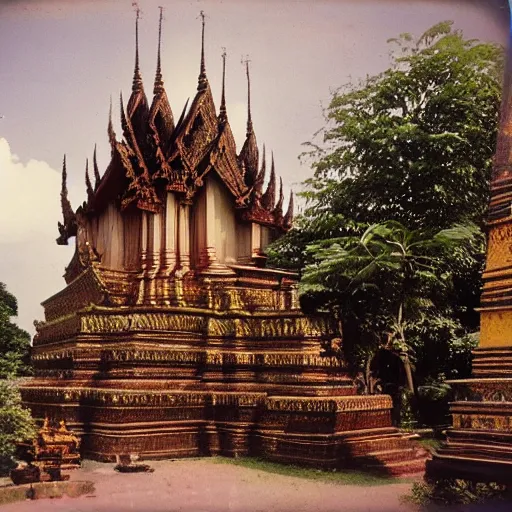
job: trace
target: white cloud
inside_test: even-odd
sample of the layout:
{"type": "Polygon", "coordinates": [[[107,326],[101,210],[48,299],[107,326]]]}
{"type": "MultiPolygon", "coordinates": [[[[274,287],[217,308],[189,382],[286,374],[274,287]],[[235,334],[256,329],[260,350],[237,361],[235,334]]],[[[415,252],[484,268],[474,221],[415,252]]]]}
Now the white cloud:
{"type": "Polygon", "coordinates": [[[45,162],[32,159],[25,164],[21,162],[17,156],[12,153],[8,141],[0,136],[0,182],[2,186],[2,201],[0,201],[0,240],[2,244],[25,242],[37,234],[43,234],[56,237],[56,224],[60,216],[60,173],[52,168],[45,162]]]}
{"type": "Polygon", "coordinates": [[[2,189],[2,198],[0,205],[0,281],[5,283],[8,290],[17,297],[19,314],[16,320],[19,326],[34,334],[32,323],[34,319],[42,320],[44,316],[41,302],[64,287],[62,276],[65,267],[71,258],[74,247],[72,240],[69,247],[57,246],[55,240],[58,236],[57,223],[60,217],[60,173],[49,166],[46,162],[32,159],[24,165],[16,155],[12,154],[7,140],[0,137],[0,181],[2,189]]]}

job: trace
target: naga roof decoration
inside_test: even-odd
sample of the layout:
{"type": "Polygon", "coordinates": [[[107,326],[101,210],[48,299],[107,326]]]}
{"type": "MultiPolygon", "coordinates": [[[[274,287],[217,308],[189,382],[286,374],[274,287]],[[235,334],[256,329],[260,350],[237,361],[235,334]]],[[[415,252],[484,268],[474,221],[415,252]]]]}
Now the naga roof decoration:
{"type": "Polygon", "coordinates": [[[262,197],[263,191],[263,185],[265,180],[266,172],[266,152],[265,145],[263,145],[263,151],[262,162],[260,170],[256,178],[253,188],[253,192],[254,200],[260,202],[262,197]]]}
{"type": "Polygon", "coordinates": [[[95,181],[94,190],[96,191],[98,188],[101,178],[97,162],[97,151],[96,144],[95,144],[93,156],[93,161],[94,173],[95,181]]]}
{"type": "Polygon", "coordinates": [[[283,213],[283,204],[284,200],[283,187],[283,182],[281,176],[280,179],[280,184],[279,195],[277,203],[274,209],[273,210],[274,217],[277,219],[282,219],[283,213]]]}
{"type": "Polygon", "coordinates": [[[63,163],[62,174],[61,203],[64,224],[58,222],[58,228],[60,235],[57,239],[57,245],[66,245],[69,238],[76,235],[77,227],[75,214],[68,198],[67,180],[66,157],[64,154],[63,163]]]}
{"type": "Polygon", "coordinates": [[[112,116],[112,97],[111,95],[110,100],[109,114],[108,129],[107,127],[109,141],[111,148],[111,157],[113,156],[116,143],[116,135],[113,127],[112,116]]]}
{"type": "MultiPolygon", "coordinates": [[[[135,64],[131,94],[125,110],[121,94],[120,111],[123,141],[117,140],[112,121],[112,98],[110,102],[108,129],[108,137],[111,149],[111,160],[103,176],[99,173],[95,146],[93,159],[95,183],[93,188],[87,171],[86,186],[88,199],[85,213],[99,212],[110,202],[119,200],[122,210],[133,207],[157,213],[161,207],[161,188],[180,194],[183,201],[191,201],[198,189],[203,185],[205,175],[213,169],[234,197],[236,207],[244,209],[242,218],[285,230],[290,229],[293,215],[293,199],[291,198],[287,213],[284,218],[282,188],[276,205],[276,176],[273,155],[269,182],[264,194],[263,189],[266,174],[265,147],[259,172],[259,153],[252,121],[249,64],[246,60],[248,105],[246,138],[239,155],[228,119],[226,104],[225,73],[226,57],[224,52],[222,94],[218,116],[206,73],[205,58],[205,20],[202,12],[201,57],[197,91],[188,110],[188,99],[176,125],[164,86],[161,65],[162,9],[160,11],[157,59],[152,102],[150,108],[145,94],[139,64],[138,29],[139,15],[137,11],[135,27],[135,64]]],[[[67,198],[65,162],[61,198],[64,222],[59,224],[59,244],[66,244],[69,237],[76,235],[76,217],[67,198]]]]}
{"type": "Polygon", "coordinates": [[[88,200],[87,201],[89,205],[92,205],[92,203],[94,199],[94,190],[93,190],[89,174],[89,166],[88,161],[89,163],[88,157],[86,160],[85,179],[87,196],[88,200]]]}
{"type": "Polygon", "coordinates": [[[285,229],[289,229],[292,227],[294,208],[294,197],[293,192],[290,192],[290,197],[287,211],[284,216],[283,221],[283,226],[285,229]]]}
{"type": "Polygon", "coordinates": [[[273,211],[275,203],[276,187],[276,178],[274,158],[273,153],[272,154],[271,172],[268,185],[266,190],[262,197],[261,202],[261,206],[268,211],[273,211]]]}

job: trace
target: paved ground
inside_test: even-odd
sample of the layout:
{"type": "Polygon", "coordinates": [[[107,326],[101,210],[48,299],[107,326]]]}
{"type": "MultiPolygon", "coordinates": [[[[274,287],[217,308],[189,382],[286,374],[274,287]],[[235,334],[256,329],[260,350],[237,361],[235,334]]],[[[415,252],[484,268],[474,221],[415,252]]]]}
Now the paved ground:
{"type": "Polygon", "coordinates": [[[102,464],[87,462],[83,469],[72,472],[72,480],[93,480],[96,486],[95,496],[19,502],[0,507],[0,512],[119,512],[124,511],[147,512],[239,512],[410,512],[415,510],[414,506],[401,504],[400,497],[409,492],[411,484],[403,482],[372,486],[343,485],[274,474],[255,469],[215,462],[210,459],[150,462],[155,471],[151,473],[121,474],[113,470],[113,464],[102,464]]]}

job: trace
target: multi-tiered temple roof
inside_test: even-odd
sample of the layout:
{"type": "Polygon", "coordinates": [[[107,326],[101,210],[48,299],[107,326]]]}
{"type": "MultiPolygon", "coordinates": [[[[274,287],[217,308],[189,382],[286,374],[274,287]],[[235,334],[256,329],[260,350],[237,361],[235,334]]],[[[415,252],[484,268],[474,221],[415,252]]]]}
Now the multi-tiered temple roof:
{"type": "Polygon", "coordinates": [[[161,69],[161,18],[159,32],[157,62],[152,101],[149,106],[139,67],[138,36],[138,20],[137,16],[135,62],[132,89],[126,108],[121,93],[120,104],[123,139],[118,141],[113,127],[111,106],[108,127],[108,133],[111,150],[111,161],[101,178],[94,150],[94,187],[91,182],[87,163],[86,168],[87,200],[76,215],[71,206],[67,195],[65,159],[63,169],[62,208],[65,223],[59,225],[58,244],[66,244],[69,237],[77,235],[77,215],[100,214],[110,202],[118,200],[122,211],[132,208],[155,213],[162,210],[164,190],[175,192],[181,200],[192,201],[209,173],[216,173],[229,192],[241,218],[274,228],[282,232],[291,228],[293,214],[293,197],[291,193],[287,211],[283,213],[283,199],[282,180],[278,193],[273,155],[268,183],[264,191],[266,171],[265,148],[260,166],[259,151],[251,115],[249,66],[246,62],[248,89],[248,110],[246,138],[239,154],[228,118],[225,89],[225,53],[223,57],[223,73],[222,94],[219,113],[217,114],[206,71],[204,49],[204,22],[203,18],[200,70],[196,95],[188,109],[188,100],[176,124],[165,89],[161,69]]]}

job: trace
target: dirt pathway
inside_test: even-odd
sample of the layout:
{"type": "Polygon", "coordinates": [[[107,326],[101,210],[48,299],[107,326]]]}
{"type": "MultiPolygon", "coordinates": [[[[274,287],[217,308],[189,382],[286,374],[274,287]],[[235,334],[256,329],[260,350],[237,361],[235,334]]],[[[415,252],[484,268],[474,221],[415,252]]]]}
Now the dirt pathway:
{"type": "Polygon", "coordinates": [[[386,485],[362,486],[327,483],[295,477],[280,475],[205,459],[198,460],[158,461],[149,463],[156,470],[152,473],[120,474],[113,470],[113,464],[86,463],[84,468],[72,473],[72,480],[90,480],[95,483],[96,491],[94,497],[66,498],[15,503],[0,507],[1,512],[119,512],[123,511],[150,512],[219,512],[224,511],[239,512],[408,512],[415,510],[412,506],[401,504],[400,497],[410,491],[411,483],[394,483],[386,485]]]}

